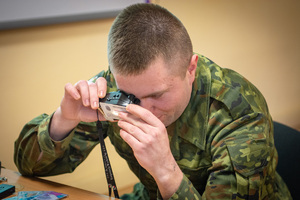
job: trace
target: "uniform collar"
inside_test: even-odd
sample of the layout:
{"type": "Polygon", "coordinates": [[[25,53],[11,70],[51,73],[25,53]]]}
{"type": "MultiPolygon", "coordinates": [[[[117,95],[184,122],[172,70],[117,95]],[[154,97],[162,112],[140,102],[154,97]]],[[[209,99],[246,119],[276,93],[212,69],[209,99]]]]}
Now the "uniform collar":
{"type": "Polygon", "coordinates": [[[204,59],[206,57],[199,56],[198,65],[197,67],[195,80],[193,84],[193,87],[190,101],[182,115],[172,124],[167,128],[170,139],[171,149],[174,157],[179,156],[179,140],[182,139],[191,143],[198,147],[199,149],[204,150],[206,145],[206,131],[208,119],[209,104],[210,98],[210,88],[211,78],[210,71],[204,59]]]}

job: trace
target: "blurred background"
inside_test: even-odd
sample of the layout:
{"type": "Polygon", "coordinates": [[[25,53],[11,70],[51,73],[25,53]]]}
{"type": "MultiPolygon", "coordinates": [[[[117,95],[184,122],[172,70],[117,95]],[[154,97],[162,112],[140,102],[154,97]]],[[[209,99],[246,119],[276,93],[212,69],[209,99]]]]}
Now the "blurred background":
{"type": "MultiPolygon", "coordinates": [[[[165,7],[177,16],[185,25],[193,41],[194,51],[206,56],[224,68],[230,68],[240,73],[257,86],[264,95],[268,103],[271,114],[274,120],[283,123],[296,129],[300,129],[300,37],[300,2],[280,0],[270,1],[257,0],[251,1],[230,0],[226,1],[182,0],[155,0],[151,3],[156,3],[165,7]]],[[[101,19],[60,24],[0,30],[0,90],[1,94],[0,115],[1,134],[0,143],[0,159],[6,168],[16,170],[13,160],[14,143],[24,125],[33,118],[43,113],[51,114],[59,105],[64,92],[64,85],[69,82],[73,84],[82,79],[87,80],[102,70],[107,69],[108,64],[106,50],[108,32],[114,18],[101,19]]],[[[74,173],[46,178],[52,180],[99,193],[107,193],[107,188],[100,150],[98,145],[82,165],[77,168],[74,173]]],[[[116,153],[108,140],[106,140],[107,147],[118,188],[125,191],[138,180],[130,171],[126,163],[116,153]]]]}

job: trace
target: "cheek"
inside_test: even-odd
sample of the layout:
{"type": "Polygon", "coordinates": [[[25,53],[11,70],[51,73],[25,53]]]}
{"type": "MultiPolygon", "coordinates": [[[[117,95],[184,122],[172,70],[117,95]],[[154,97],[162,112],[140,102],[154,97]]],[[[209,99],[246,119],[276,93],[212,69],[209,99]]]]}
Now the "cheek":
{"type": "Polygon", "coordinates": [[[169,112],[174,112],[177,106],[177,102],[178,103],[175,99],[167,98],[169,99],[158,101],[156,101],[155,108],[159,113],[159,111],[164,112],[166,112],[171,113],[169,112]]]}
{"type": "Polygon", "coordinates": [[[146,109],[150,111],[155,115],[160,114],[164,112],[168,112],[173,109],[174,105],[173,105],[174,103],[169,99],[162,99],[164,98],[158,99],[148,98],[146,99],[142,99],[141,102],[140,106],[141,106],[146,109]]]}

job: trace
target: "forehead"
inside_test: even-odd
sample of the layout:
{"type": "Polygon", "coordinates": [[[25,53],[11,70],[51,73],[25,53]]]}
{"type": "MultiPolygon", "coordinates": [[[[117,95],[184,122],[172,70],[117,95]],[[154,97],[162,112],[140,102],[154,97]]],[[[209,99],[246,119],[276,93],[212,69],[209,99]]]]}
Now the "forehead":
{"type": "Polygon", "coordinates": [[[125,91],[127,93],[133,94],[138,97],[142,98],[141,97],[150,95],[153,93],[161,92],[168,89],[172,87],[176,78],[175,76],[171,74],[167,68],[166,64],[161,60],[157,60],[154,62],[144,71],[140,74],[136,75],[131,75],[125,76],[121,74],[115,73],[114,74],[118,89],[125,91]]]}

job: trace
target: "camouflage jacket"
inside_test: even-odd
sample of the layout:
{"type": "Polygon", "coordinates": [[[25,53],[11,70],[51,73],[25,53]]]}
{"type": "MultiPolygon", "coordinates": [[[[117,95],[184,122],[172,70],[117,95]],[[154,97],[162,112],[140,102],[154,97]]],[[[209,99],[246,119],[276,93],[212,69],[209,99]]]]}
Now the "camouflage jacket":
{"type": "MultiPolygon", "coordinates": [[[[291,199],[289,192],[281,177],[276,173],[277,153],[274,145],[273,132],[273,124],[265,100],[260,92],[246,79],[232,70],[221,68],[206,57],[199,55],[198,65],[190,102],[181,117],[167,128],[169,136],[171,150],[184,175],[181,185],[171,198],[172,199],[291,199]]],[[[48,131],[48,126],[52,117],[44,114],[26,124],[15,144],[15,162],[20,172],[25,175],[45,176],[71,172],[85,159],[98,142],[98,137],[95,123],[80,123],[64,140],[59,142],[51,140],[48,131]],[[39,162],[35,162],[42,150],[43,155],[39,162]]],[[[148,172],[140,166],[135,158],[131,149],[121,138],[119,134],[119,128],[116,123],[102,122],[104,129],[119,155],[126,160],[130,168],[140,180],[150,194],[146,199],[157,199],[157,186],[154,180],[148,172]]],[[[102,76],[108,81],[108,92],[116,90],[115,82],[110,70],[100,73],[92,79],[102,76]]]]}

